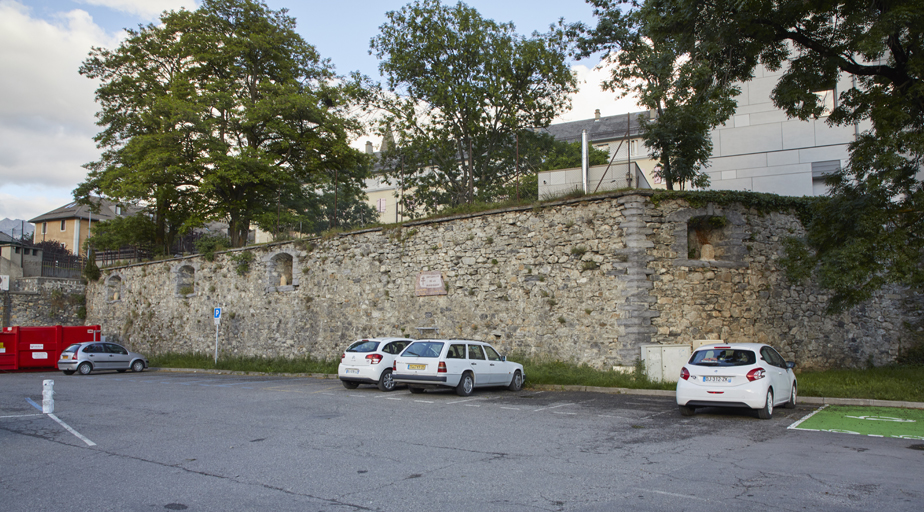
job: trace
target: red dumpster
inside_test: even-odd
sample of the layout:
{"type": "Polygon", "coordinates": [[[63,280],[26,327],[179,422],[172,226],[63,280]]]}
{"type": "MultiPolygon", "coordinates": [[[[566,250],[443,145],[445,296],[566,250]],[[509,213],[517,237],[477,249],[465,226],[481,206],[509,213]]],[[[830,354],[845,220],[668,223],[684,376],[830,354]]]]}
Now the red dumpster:
{"type": "Polygon", "coordinates": [[[32,327],[8,327],[0,333],[0,370],[35,369],[54,369],[62,351],[73,343],[85,341],[94,341],[100,339],[100,326],[68,326],[32,327]]]}

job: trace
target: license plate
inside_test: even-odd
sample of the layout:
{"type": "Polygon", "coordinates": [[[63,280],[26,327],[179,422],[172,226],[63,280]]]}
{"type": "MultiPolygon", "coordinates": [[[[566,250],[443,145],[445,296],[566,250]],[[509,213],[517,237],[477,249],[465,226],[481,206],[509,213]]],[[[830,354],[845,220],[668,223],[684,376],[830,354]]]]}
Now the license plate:
{"type": "Polygon", "coordinates": [[[61,358],[63,360],[68,360],[69,358],[69,356],[67,355],[62,355],[61,358]]]}
{"type": "Polygon", "coordinates": [[[356,369],[346,369],[345,372],[347,374],[358,374],[360,370],[356,369]]]}
{"type": "Polygon", "coordinates": [[[425,370],[427,365],[423,364],[408,364],[408,370],[425,370]]]}
{"type": "Polygon", "coordinates": [[[703,376],[703,382],[708,382],[727,383],[731,383],[731,377],[709,376],[703,376]]]}

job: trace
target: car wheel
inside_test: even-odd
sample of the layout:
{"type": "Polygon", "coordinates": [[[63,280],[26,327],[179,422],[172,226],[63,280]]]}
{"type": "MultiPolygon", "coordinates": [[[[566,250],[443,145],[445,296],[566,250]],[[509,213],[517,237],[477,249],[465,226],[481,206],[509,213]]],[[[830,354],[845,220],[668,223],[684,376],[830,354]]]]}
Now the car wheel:
{"type": "Polygon", "coordinates": [[[523,381],[522,375],[520,371],[515,371],[511,382],[508,387],[508,390],[513,391],[518,391],[522,389],[523,381]]]}
{"type": "Polygon", "coordinates": [[[424,392],[424,389],[419,387],[410,387],[409,385],[409,391],[413,394],[419,394],[424,392]]]}
{"type": "MultiPolygon", "coordinates": [[[[132,371],[135,372],[141,372],[144,370],[145,366],[143,361],[139,360],[133,362],[131,366],[132,371]]],[[[122,370],[120,371],[124,371],[126,370],[122,370]]]]}
{"type": "Polygon", "coordinates": [[[771,419],[773,411],[773,393],[772,389],[768,389],[765,406],[757,412],[760,419],[771,419]]]}
{"type": "Polygon", "coordinates": [[[62,370],[65,375],[72,375],[76,372],[73,370],[62,370]]]}
{"type": "Polygon", "coordinates": [[[78,366],[77,371],[82,375],[87,375],[91,373],[92,369],[92,365],[87,362],[83,362],[85,363],[82,363],[78,366]]]}
{"type": "Polygon", "coordinates": [[[462,376],[459,383],[456,388],[457,395],[465,397],[471,395],[474,385],[473,375],[469,372],[465,372],[462,376]]]}
{"type": "Polygon", "coordinates": [[[359,384],[357,382],[341,380],[342,384],[346,389],[355,389],[357,388],[359,384]]]}
{"type": "Polygon", "coordinates": [[[394,382],[391,369],[385,369],[382,373],[379,380],[378,385],[378,389],[382,391],[387,392],[394,390],[395,386],[395,382],[394,382]]]}
{"type": "Polygon", "coordinates": [[[784,404],[784,407],[788,409],[793,409],[796,407],[797,399],[797,386],[795,381],[792,386],[791,395],[789,401],[784,404]]]}
{"type": "Polygon", "coordinates": [[[695,412],[695,407],[691,406],[679,406],[679,409],[682,416],[693,416],[695,412]]]}

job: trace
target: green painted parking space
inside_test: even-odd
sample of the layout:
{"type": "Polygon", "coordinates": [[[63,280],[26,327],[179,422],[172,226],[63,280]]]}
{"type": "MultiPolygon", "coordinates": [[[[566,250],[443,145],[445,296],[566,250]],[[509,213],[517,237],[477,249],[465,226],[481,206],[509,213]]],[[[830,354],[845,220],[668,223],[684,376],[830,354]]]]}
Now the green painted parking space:
{"type": "Polygon", "coordinates": [[[826,406],[790,426],[788,429],[833,432],[855,434],[879,437],[886,437],[924,440],[924,410],[880,407],[845,406],[826,406]]]}

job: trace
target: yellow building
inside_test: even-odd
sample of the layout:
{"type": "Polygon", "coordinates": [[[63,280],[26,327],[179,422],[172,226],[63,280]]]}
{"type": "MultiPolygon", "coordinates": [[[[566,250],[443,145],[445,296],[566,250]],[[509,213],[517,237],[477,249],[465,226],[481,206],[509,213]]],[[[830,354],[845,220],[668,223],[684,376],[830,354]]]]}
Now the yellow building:
{"type": "Polygon", "coordinates": [[[94,223],[104,220],[110,220],[118,216],[124,216],[126,212],[121,205],[105,199],[93,197],[92,202],[99,206],[98,211],[92,211],[89,206],[74,202],[39,216],[28,221],[36,226],[33,236],[33,242],[38,243],[46,241],[52,241],[60,243],[70,252],[78,255],[83,251],[84,243],[90,235],[94,223]]]}

